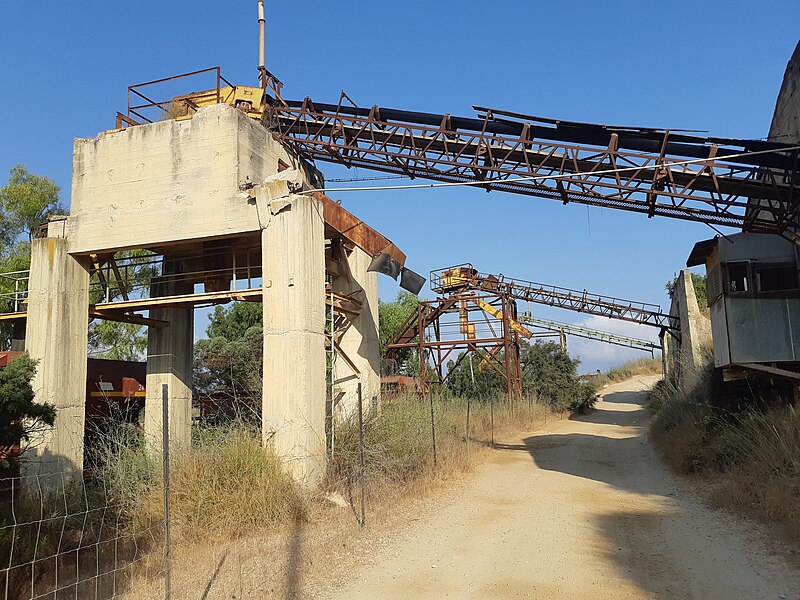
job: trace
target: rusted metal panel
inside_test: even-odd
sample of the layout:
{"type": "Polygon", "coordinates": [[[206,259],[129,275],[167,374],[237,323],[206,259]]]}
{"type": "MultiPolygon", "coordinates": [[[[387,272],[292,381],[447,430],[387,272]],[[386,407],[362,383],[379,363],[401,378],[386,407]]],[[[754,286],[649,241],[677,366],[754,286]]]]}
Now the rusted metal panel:
{"type": "Polygon", "coordinates": [[[322,202],[324,219],[327,224],[348,240],[362,249],[372,257],[382,253],[388,254],[403,267],[407,256],[401,251],[387,238],[345,209],[341,205],[320,192],[315,192],[312,197],[322,202]]]}

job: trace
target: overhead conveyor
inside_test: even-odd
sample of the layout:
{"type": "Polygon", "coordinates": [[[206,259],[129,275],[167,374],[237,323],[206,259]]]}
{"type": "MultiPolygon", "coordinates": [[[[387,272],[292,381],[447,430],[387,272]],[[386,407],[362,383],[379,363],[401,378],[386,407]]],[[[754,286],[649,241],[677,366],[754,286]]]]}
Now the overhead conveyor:
{"type": "Polygon", "coordinates": [[[522,313],[517,319],[520,323],[558,333],[564,336],[568,335],[644,351],[652,353],[661,350],[661,344],[655,342],[594,329],[578,325],[559,322],[532,316],[528,313],[522,313]]]}
{"type": "Polygon", "coordinates": [[[627,211],[740,228],[746,231],[781,234],[796,241],[800,222],[800,166],[797,146],[769,141],[699,136],[675,130],[570,122],[475,106],[476,118],[377,107],[361,108],[343,94],[337,104],[318,103],[309,98],[299,101],[284,101],[277,97],[264,113],[263,122],[274,131],[274,136],[307,158],[448,183],[476,185],[489,191],[498,190],[627,211]]]}

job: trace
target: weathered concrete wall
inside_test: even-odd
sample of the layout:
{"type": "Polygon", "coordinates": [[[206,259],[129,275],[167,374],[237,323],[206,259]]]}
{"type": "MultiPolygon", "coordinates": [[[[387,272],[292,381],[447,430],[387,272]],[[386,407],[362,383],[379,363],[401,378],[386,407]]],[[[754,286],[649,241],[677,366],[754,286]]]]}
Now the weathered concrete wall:
{"type": "Polygon", "coordinates": [[[788,63],[778,97],[769,132],[769,139],[780,142],[796,144],[800,142],[800,43],[799,41],[788,63]]]}
{"type": "Polygon", "coordinates": [[[88,324],[87,320],[89,275],[86,265],[68,254],[66,238],[54,236],[62,234],[55,225],[50,233],[55,237],[32,240],[31,263],[28,298],[28,321],[26,333],[26,349],[39,363],[32,385],[37,402],[54,404],[57,409],[55,427],[47,433],[43,441],[28,453],[23,468],[25,474],[52,473],[63,471],[79,470],[83,469],[85,404],[87,365],[88,324]]]}
{"type": "Polygon", "coordinates": [[[325,246],[324,223],[321,203],[307,196],[289,195],[282,198],[276,194],[279,199],[259,201],[259,206],[270,213],[262,237],[262,257],[265,276],[263,298],[264,339],[263,350],[264,368],[262,410],[264,444],[271,443],[280,457],[287,462],[296,479],[312,487],[323,476],[325,465],[325,384],[326,364],[324,332],[325,320],[325,246]]]}
{"type": "Polygon", "coordinates": [[[697,383],[699,372],[705,361],[712,344],[710,320],[700,311],[691,277],[691,272],[687,269],[683,269],[679,275],[676,283],[670,308],[670,315],[680,317],[680,341],[670,340],[670,359],[672,371],[678,378],[680,384],[684,390],[691,390],[697,383]]]}
{"type": "Polygon", "coordinates": [[[334,397],[341,396],[334,414],[338,419],[344,419],[356,413],[358,400],[357,388],[359,381],[362,386],[362,398],[365,412],[378,407],[380,400],[380,347],[378,323],[378,288],[377,273],[366,271],[372,259],[368,254],[356,246],[346,258],[341,261],[342,274],[333,280],[333,289],[348,295],[352,295],[362,302],[362,310],[359,316],[352,319],[352,325],[343,333],[338,345],[359,371],[357,377],[342,356],[337,356],[334,362],[334,397]]]}
{"type": "Polygon", "coordinates": [[[192,119],[180,121],[170,120],[102,134],[92,139],[75,140],[73,164],[72,207],[68,225],[70,253],[85,253],[111,249],[138,248],[177,241],[216,237],[261,230],[256,205],[247,202],[247,194],[239,190],[241,184],[258,183],[278,171],[279,160],[289,166],[295,166],[293,160],[278,142],[274,141],[267,130],[240,111],[226,105],[217,105],[200,110],[192,119]]]}

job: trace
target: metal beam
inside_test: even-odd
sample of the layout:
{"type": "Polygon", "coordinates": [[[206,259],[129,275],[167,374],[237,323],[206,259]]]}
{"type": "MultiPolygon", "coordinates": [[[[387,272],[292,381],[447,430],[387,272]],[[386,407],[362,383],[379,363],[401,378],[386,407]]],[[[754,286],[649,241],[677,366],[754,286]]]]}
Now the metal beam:
{"type": "Polygon", "coordinates": [[[345,209],[341,205],[320,192],[314,192],[313,197],[323,203],[323,214],[325,222],[345,238],[362,249],[371,257],[381,253],[388,254],[403,267],[407,256],[402,252],[387,238],[345,209]]]}
{"type": "Polygon", "coordinates": [[[705,138],[662,130],[586,124],[541,119],[484,108],[476,119],[372,107],[368,109],[339,104],[315,103],[307,99],[271,107],[264,117],[274,136],[308,158],[443,182],[479,183],[486,190],[498,190],[711,224],[743,228],[748,231],[789,234],[799,227],[797,207],[800,202],[800,186],[795,185],[798,174],[792,166],[798,150],[790,145],[752,140],[705,138]],[[746,215],[747,208],[758,204],[758,214],[746,215]],[[718,144],[713,160],[709,159],[710,147],[718,144]]]}
{"type": "Polygon", "coordinates": [[[519,322],[539,327],[550,331],[563,332],[573,336],[636,349],[652,353],[656,350],[661,350],[661,344],[645,340],[623,336],[603,331],[572,324],[562,323],[539,318],[524,313],[517,318],[519,322]]]}

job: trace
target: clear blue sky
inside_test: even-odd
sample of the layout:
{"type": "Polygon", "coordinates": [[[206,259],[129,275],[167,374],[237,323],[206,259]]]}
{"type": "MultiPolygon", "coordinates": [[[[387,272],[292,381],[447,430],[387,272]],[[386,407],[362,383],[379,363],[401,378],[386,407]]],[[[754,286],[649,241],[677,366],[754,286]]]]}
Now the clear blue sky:
{"type": "MultiPolygon", "coordinates": [[[[751,2],[736,1],[606,2],[356,2],[351,0],[295,2],[267,0],[267,66],[285,82],[285,96],[335,102],[343,89],[360,104],[469,115],[476,104],[571,120],[705,130],[719,136],[764,137],[767,132],[784,69],[800,34],[800,3],[796,0],[751,2]]],[[[72,2],[4,2],[0,13],[5,26],[0,42],[0,66],[4,93],[0,94],[0,175],[19,162],[58,181],[65,204],[69,199],[72,141],[113,127],[115,111],[125,109],[127,85],[219,64],[228,79],[242,84],[256,84],[257,36],[255,0],[178,2],[77,0],[72,2]]],[[[468,260],[482,270],[666,305],[664,283],[682,267],[694,241],[715,235],[704,225],[584,207],[500,193],[461,189],[341,195],[346,207],[385,233],[409,255],[409,266],[420,272],[468,260]]],[[[589,370],[620,360],[622,356],[576,344],[589,370]]],[[[585,318],[567,312],[539,310],[537,314],[558,320],[581,321],[585,318]]],[[[329,178],[359,175],[338,167],[320,165],[329,178]]],[[[381,296],[390,299],[399,288],[382,277],[381,296]]]]}

